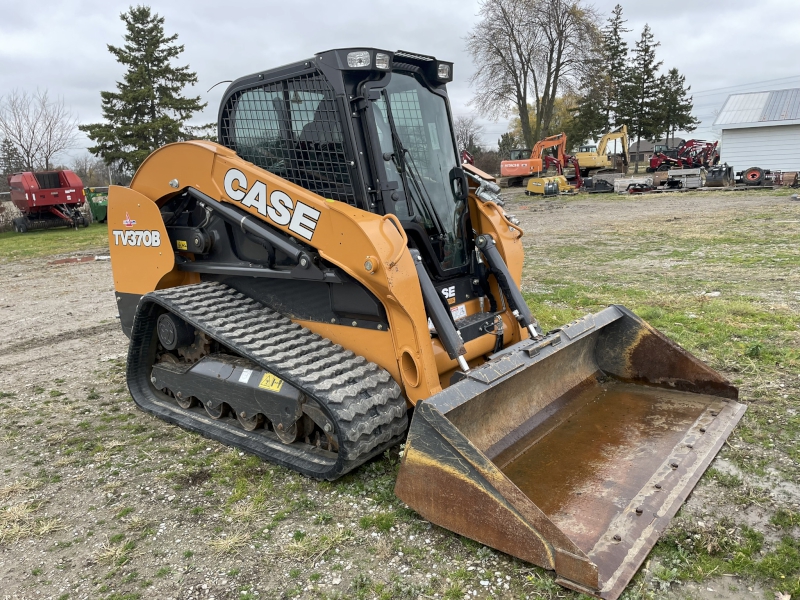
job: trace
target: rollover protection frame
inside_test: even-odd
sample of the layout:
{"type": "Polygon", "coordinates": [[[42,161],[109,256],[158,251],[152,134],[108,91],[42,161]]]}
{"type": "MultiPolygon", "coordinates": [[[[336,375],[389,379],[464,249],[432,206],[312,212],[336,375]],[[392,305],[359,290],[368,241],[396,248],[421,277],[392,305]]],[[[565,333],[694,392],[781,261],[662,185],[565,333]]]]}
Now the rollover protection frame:
{"type": "Polygon", "coordinates": [[[400,498],[429,521],[494,548],[556,572],[559,585],[607,600],[618,598],[747,408],[736,401],[739,391],[724,378],[622,306],[612,306],[548,334],[543,339],[523,341],[494,355],[487,363],[468,372],[465,378],[416,406],[395,491],[400,498]]]}

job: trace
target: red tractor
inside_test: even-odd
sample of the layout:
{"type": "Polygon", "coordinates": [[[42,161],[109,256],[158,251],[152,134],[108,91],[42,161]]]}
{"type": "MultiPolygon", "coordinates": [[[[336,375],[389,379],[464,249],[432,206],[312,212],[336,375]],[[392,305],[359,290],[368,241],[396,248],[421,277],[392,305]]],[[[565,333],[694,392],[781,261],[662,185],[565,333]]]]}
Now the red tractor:
{"type": "Polygon", "coordinates": [[[710,142],[692,139],[685,142],[675,149],[666,149],[653,155],[650,159],[650,163],[647,172],[664,171],[671,169],[696,168],[702,167],[709,168],[715,166],[719,161],[720,156],[717,148],[718,142],[710,142]]]}
{"type": "Polygon", "coordinates": [[[15,232],[23,233],[32,229],[44,229],[65,226],[71,227],[88,226],[88,219],[81,214],[79,209],[85,202],[84,187],[79,177],[69,170],[41,172],[25,172],[15,173],[7,177],[12,201],[23,215],[13,220],[15,232]]]}

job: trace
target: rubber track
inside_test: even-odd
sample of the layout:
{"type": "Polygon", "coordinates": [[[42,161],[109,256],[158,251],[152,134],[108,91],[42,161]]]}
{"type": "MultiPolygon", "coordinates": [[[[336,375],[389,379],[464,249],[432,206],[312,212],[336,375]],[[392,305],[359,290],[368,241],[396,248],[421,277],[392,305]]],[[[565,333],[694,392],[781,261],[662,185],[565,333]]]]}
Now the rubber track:
{"type": "Polygon", "coordinates": [[[128,383],[133,398],[140,408],[170,422],[316,478],[335,479],[404,439],[407,427],[406,404],[398,385],[384,369],[314,333],[249,297],[223,284],[211,281],[150,292],[139,303],[131,337],[128,361],[128,383]],[[305,444],[283,445],[257,431],[251,432],[184,410],[157,397],[149,383],[155,325],[159,311],[158,306],[166,308],[223,345],[298,388],[325,408],[334,421],[339,443],[338,457],[333,459],[305,444]]]}

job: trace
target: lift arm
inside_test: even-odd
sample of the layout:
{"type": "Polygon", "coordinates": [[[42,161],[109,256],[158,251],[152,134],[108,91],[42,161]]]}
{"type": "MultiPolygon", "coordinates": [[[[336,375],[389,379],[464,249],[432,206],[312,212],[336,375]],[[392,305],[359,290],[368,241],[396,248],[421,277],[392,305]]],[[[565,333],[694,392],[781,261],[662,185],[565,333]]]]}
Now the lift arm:
{"type": "Polygon", "coordinates": [[[597,155],[601,156],[605,154],[608,143],[613,140],[620,139],[623,147],[623,155],[624,163],[627,164],[629,156],[627,125],[623,125],[604,135],[599,142],[597,149],[597,155]]]}

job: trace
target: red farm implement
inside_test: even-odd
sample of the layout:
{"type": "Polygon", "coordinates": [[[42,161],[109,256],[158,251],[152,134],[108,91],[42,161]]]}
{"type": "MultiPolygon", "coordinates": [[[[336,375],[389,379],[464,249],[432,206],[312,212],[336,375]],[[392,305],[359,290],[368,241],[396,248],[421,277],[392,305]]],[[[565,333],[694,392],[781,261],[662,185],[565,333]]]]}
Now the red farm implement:
{"type": "Polygon", "coordinates": [[[88,226],[88,220],[81,213],[79,209],[85,202],[84,187],[79,177],[69,170],[40,172],[20,172],[8,176],[11,200],[23,216],[14,219],[14,229],[18,232],[23,233],[32,229],[44,229],[65,226],[69,227],[88,226]]]}
{"type": "Polygon", "coordinates": [[[650,159],[650,163],[647,172],[664,171],[672,169],[693,168],[704,167],[708,169],[716,165],[719,161],[718,142],[710,142],[692,139],[685,142],[676,149],[665,149],[664,151],[655,153],[650,159]]]}

